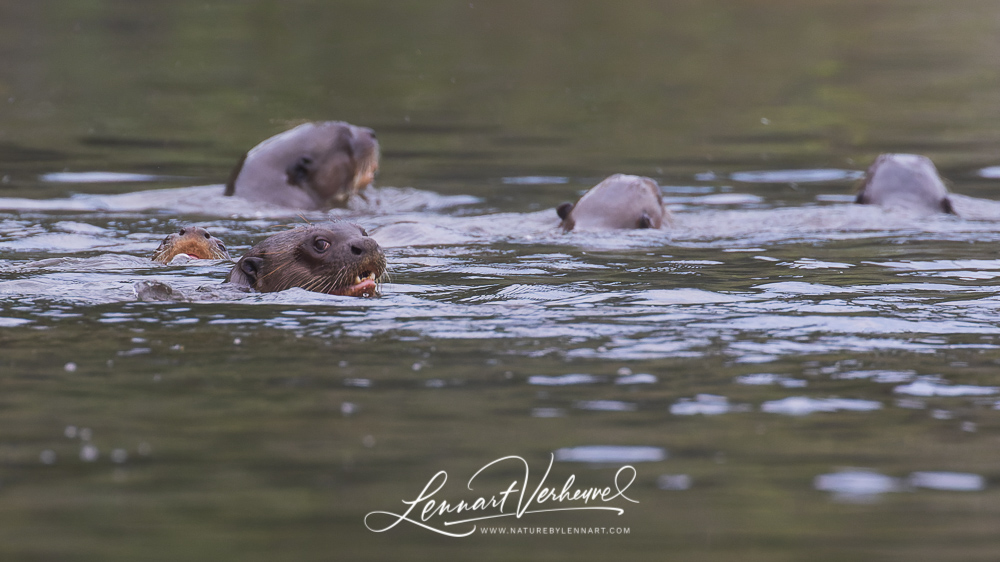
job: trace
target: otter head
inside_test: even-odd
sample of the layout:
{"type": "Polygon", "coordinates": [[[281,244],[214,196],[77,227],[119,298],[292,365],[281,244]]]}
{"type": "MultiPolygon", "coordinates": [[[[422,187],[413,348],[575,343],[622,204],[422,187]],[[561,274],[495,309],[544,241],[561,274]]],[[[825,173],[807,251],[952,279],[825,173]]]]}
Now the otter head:
{"type": "Polygon", "coordinates": [[[385,273],[386,261],[381,248],[359,225],[343,222],[300,227],[271,236],[252,248],[240,259],[227,276],[225,281],[262,292],[274,292],[296,287],[315,292],[349,296],[378,296],[378,283],[385,273]]]}
{"type": "Polygon", "coordinates": [[[656,182],[651,178],[620,174],[616,174],[606,179],[585,193],[575,204],[565,203],[557,207],[557,214],[562,219],[561,226],[564,231],[576,230],[596,230],[661,228],[670,218],[669,213],[663,204],[659,188],[656,182]]]}
{"type": "Polygon", "coordinates": [[[168,235],[154,252],[150,259],[156,262],[164,264],[168,263],[178,255],[185,255],[197,259],[231,259],[226,247],[220,240],[214,237],[206,230],[197,226],[185,226],[176,233],[168,235]]]}
{"type": "Polygon", "coordinates": [[[226,186],[225,195],[236,195],[246,199],[302,209],[321,210],[345,206],[350,197],[358,193],[371,184],[378,170],[380,153],[378,142],[372,130],[342,122],[305,123],[266,140],[250,150],[236,166],[226,186]]]}
{"type": "Polygon", "coordinates": [[[923,156],[910,154],[884,154],[879,156],[867,171],[856,199],[856,203],[878,205],[885,208],[910,210],[928,214],[937,213],[955,214],[947,190],[931,160],[923,156]]]}

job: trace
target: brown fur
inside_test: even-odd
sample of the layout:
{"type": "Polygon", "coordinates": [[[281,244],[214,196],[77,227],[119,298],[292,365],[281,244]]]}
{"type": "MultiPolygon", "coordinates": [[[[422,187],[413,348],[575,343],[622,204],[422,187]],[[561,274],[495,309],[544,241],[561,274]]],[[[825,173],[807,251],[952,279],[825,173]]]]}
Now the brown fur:
{"type": "Polygon", "coordinates": [[[178,233],[168,235],[154,252],[150,259],[157,262],[165,264],[170,262],[177,255],[186,254],[197,259],[231,259],[225,246],[220,240],[214,237],[203,228],[196,226],[187,226],[180,229],[178,233]]]}
{"type": "Polygon", "coordinates": [[[224,194],[287,207],[308,210],[326,210],[337,207],[345,207],[352,196],[359,194],[372,182],[379,166],[380,148],[373,130],[366,128],[333,121],[306,123],[265,140],[246,153],[236,166],[227,182],[224,194]]]}
{"type": "Polygon", "coordinates": [[[385,273],[386,262],[381,248],[359,225],[343,222],[336,222],[300,227],[271,236],[253,247],[240,259],[227,276],[226,281],[242,287],[250,288],[262,292],[274,292],[296,287],[315,292],[352,296],[378,296],[377,284],[385,273]]]}

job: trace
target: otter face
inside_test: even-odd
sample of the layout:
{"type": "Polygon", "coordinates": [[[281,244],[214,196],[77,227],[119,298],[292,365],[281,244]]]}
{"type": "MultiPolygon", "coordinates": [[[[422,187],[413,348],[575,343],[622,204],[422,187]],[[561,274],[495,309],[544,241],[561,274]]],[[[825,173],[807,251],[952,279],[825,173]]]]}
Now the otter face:
{"type": "Polygon", "coordinates": [[[196,226],[187,226],[182,228],[176,233],[168,235],[154,252],[150,259],[156,262],[164,264],[169,263],[175,256],[184,254],[195,259],[231,259],[226,247],[220,240],[214,237],[203,228],[196,226]]]}
{"type": "Polygon", "coordinates": [[[320,210],[346,206],[348,200],[372,183],[379,166],[380,149],[373,130],[340,122],[305,123],[266,140],[250,150],[236,166],[226,187],[225,195],[237,195],[249,200],[265,202],[293,208],[320,210]]]}
{"type": "Polygon", "coordinates": [[[947,190],[931,160],[923,156],[908,154],[884,154],[879,156],[866,172],[861,188],[856,199],[856,203],[878,205],[885,208],[910,210],[928,214],[943,213],[954,214],[947,190]]]}
{"type": "Polygon", "coordinates": [[[661,228],[665,221],[669,222],[670,218],[669,213],[663,205],[658,185],[650,178],[620,174],[616,174],[606,179],[583,195],[576,204],[565,203],[557,208],[557,214],[562,219],[561,226],[564,231],[576,230],[597,230],[661,228]]]}
{"type": "Polygon", "coordinates": [[[274,292],[296,287],[311,291],[336,295],[369,297],[378,295],[378,284],[385,273],[386,261],[381,248],[360,226],[348,223],[329,223],[298,228],[271,236],[249,250],[237,263],[227,276],[226,281],[262,292],[274,292]]]}

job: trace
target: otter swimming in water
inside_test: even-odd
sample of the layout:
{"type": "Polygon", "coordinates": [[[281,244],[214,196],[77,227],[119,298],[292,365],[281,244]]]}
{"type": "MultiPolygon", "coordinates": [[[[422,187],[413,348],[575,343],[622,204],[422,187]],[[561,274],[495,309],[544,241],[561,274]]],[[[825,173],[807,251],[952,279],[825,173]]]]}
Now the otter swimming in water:
{"type": "Polygon", "coordinates": [[[557,208],[558,215],[562,220],[560,225],[564,231],[577,230],[596,230],[661,228],[670,218],[669,211],[664,207],[657,182],[649,178],[615,173],[585,193],[575,204],[565,203],[557,208]]]}
{"type": "Polygon", "coordinates": [[[184,255],[197,259],[231,259],[226,247],[219,239],[214,237],[203,228],[196,226],[185,226],[176,233],[168,235],[154,252],[150,259],[161,264],[168,264],[175,256],[184,255]]]}
{"type": "Polygon", "coordinates": [[[271,236],[253,247],[241,258],[226,277],[226,282],[263,292],[274,292],[296,287],[315,292],[348,296],[378,296],[378,285],[385,273],[386,261],[381,248],[359,225],[343,222],[334,222],[300,227],[271,236]]]}
{"type": "Polygon", "coordinates": [[[224,193],[228,196],[235,195],[245,199],[305,210],[326,210],[347,205],[348,200],[371,184],[379,167],[380,147],[372,129],[351,125],[345,122],[329,121],[303,124],[267,139],[248,151],[233,170],[224,193]]]}
{"type": "Polygon", "coordinates": [[[881,154],[868,169],[856,199],[858,204],[872,204],[887,208],[895,208],[928,213],[939,213],[956,214],[949,198],[949,193],[931,160],[924,156],[909,154],[881,154]]]}

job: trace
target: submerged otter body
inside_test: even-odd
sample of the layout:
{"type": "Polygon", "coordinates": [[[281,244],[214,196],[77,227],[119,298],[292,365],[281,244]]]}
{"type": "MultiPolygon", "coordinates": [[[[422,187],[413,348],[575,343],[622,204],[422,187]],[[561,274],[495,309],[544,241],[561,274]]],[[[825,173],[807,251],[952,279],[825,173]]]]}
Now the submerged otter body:
{"type": "Polygon", "coordinates": [[[883,154],[867,169],[856,203],[877,205],[885,208],[902,209],[930,214],[935,213],[955,214],[950,200],[948,191],[931,160],[924,156],[909,154],[883,154]]]}
{"type": "Polygon", "coordinates": [[[669,213],[663,205],[659,188],[656,182],[650,178],[623,174],[616,174],[607,178],[584,194],[575,204],[565,203],[558,208],[557,212],[562,221],[560,225],[564,231],[577,230],[597,230],[661,228],[665,222],[669,222],[669,213]]]}
{"type": "Polygon", "coordinates": [[[168,235],[154,252],[151,258],[155,262],[166,264],[179,255],[186,255],[191,258],[198,259],[231,259],[226,247],[221,241],[199,226],[187,226],[182,228],[176,233],[168,235]]]}
{"type": "Polygon", "coordinates": [[[226,186],[225,195],[235,195],[245,199],[305,210],[324,210],[345,206],[350,197],[360,192],[372,182],[379,166],[379,145],[372,130],[342,122],[326,122],[306,123],[267,139],[248,151],[234,170],[226,186]]]}
{"type": "Polygon", "coordinates": [[[296,287],[315,292],[348,296],[378,296],[378,284],[385,272],[386,262],[381,248],[359,225],[343,222],[300,227],[271,236],[249,250],[237,263],[226,277],[226,282],[263,292],[274,292],[296,287]]]}

